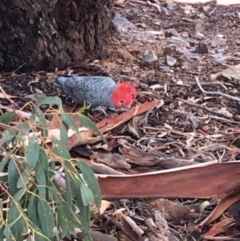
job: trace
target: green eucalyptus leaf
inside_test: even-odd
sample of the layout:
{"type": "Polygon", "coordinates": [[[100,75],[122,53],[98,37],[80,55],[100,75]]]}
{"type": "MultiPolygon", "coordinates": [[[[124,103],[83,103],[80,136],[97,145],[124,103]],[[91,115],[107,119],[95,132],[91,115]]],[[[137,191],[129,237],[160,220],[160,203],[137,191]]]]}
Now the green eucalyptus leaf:
{"type": "Polygon", "coordinates": [[[49,239],[41,234],[42,233],[35,233],[34,238],[33,240],[36,241],[52,241],[52,239],[49,239]]]}
{"type": "Polygon", "coordinates": [[[39,195],[41,198],[46,199],[46,180],[45,173],[42,166],[38,163],[36,167],[36,178],[38,190],[39,195]]]}
{"type": "Polygon", "coordinates": [[[8,130],[7,128],[4,132],[3,130],[2,137],[3,141],[11,141],[16,137],[17,131],[10,128],[8,130]]]}
{"type": "Polygon", "coordinates": [[[67,200],[67,206],[70,210],[72,207],[73,201],[73,197],[71,185],[70,186],[71,179],[70,175],[66,172],[65,180],[66,182],[67,200]]]}
{"type": "Polygon", "coordinates": [[[0,227],[0,240],[4,240],[4,234],[3,234],[5,226],[3,225],[1,226],[0,227]]]}
{"type": "Polygon", "coordinates": [[[16,194],[18,190],[17,185],[18,180],[20,176],[15,162],[12,160],[10,160],[8,168],[8,177],[9,189],[10,193],[12,196],[16,194]]]}
{"type": "Polygon", "coordinates": [[[51,241],[54,239],[50,239],[44,235],[38,226],[34,224],[32,224],[32,228],[33,240],[30,241],[51,241]]]}
{"type": "MultiPolygon", "coordinates": [[[[66,205],[62,204],[58,206],[57,205],[56,212],[58,213],[58,217],[61,219],[63,219],[65,220],[60,223],[63,225],[67,225],[68,227],[67,233],[66,231],[65,233],[67,238],[71,239],[71,233],[74,229],[76,227],[81,227],[81,223],[80,223],[76,214],[75,215],[76,210],[75,208],[69,209],[66,205]],[[65,222],[66,220],[67,224],[65,222]]],[[[61,234],[62,237],[65,237],[63,236],[65,235],[61,234]]],[[[63,228],[66,229],[66,227],[63,228]]],[[[62,227],[61,228],[62,230],[62,227]]]]}
{"type": "Polygon", "coordinates": [[[21,188],[26,186],[29,182],[29,180],[31,173],[33,169],[32,167],[27,167],[21,174],[19,177],[18,181],[17,182],[17,188],[21,188]]]}
{"type": "Polygon", "coordinates": [[[41,94],[34,94],[34,99],[35,99],[38,106],[40,106],[40,102],[41,102],[47,99],[48,98],[45,94],[39,95],[41,94]]]}
{"type": "Polygon", "coordinates": [[[0,165],[0,172],[4,172],[3,171],[7,163],[9,162],[10,158],[7,156],[6,156],[1,160],[0,165]]]}
{"type": "Polygon", "coordinates": [[[16,127],[17,131],[18,129],[19,131],[18,135],[20,136],[24,136],[24,138],[27,132],[28,134],[31,129],[30,124],[26,122],[22,122],[24,123],[19,123],[16,127]]]}
{"type": "Polygon", "coordinates": [[[60,138],[62,143],[67,146],[68,142],[68,131],[65,125],[64,126],[64,121],[61,125],[60,130],[60,138]]]}
{"type": "Polygon", "coordinates": [[[41,122],[41,128],[43,129],[41,129],[43,137],[47,137],[48,135],[47,122],[43,113],[39,107],[37,105],[33,104],[35,112],[36,117],[38,117],[40,124],[41,122]]]}
{"type": "Polygon", "coordinates": [[[50,105],[50,106],[54,105],[61,106],[62,104],[62,100],[58,97],[46,97],[46,95],[41,95],[41,96],[36,94],[35,96],[34,94],[34,97],[37,101],[39,106],[40,105],[50,105]]]}
{"type": "Polygon", "coordinates": [[[55,181],[53,181],[53,185],[51,185],[50,194],[51,198],[57,203],[61,203],[65,201],[65,197],[63,196],[63,192],[58,185],[59,184],[55,184],[55,181]]]}
{"type": "Polygon", "coordinates": [[[20,202],[20,201],[26,192],[26,188],[23,188],[19,189],[15,195],[13,197],[14,201],[19,202],[20,202]]]}
{"type": "Polygon", "coordinates": [[[13,122],[13,120],[15,116],[16,115],[12,112],[7,112],[1,115],[0,116],[0,123],[2,123],[9,124],[12,120],[13,122]]]}
{"type": "Polygon", "coordinates": [[[39,156],[39,160],[45,172],[46,172],[50,171],[48,170],[49,168],[49,164],[48,159],[49,159],[45,151],[46,150],[40,149],[39,156]]]}
{"type": "Polygon", "coordinates": [[[56,212],[57,214],[58,228],[61,229],[61,238],[62,238],[66,237],[70,230],[69,229],[69,225],[68,225],[70,221],[68,217],[67,217],[69,212],[65,213],[63,207],[59,205],[58,207],[57,205],[56,212]]]}
{"type": "MultiPolygon", "coordinates": [[[[46,186],[49,186],[50,184],[50,182],[51,176],[55,175],[51,172],[50,171],[48,159],[48,157],[46,153],[43,149],[40,149],[39,158],[39,162],[41,165],[44,171],[46,182],[46,186]]],[[[47,190],[47,194],[48,192],[50,190],[47,190]]]]}
{"type": "Polygon", "coordinates": [[[37,225],[39,225],[39,219],[37,211],[37,199],[35,195],[31,195],[29,199],[28,208],[27,206],[28,212],[28,216],[31,221],[32,222],[37,225]]]}
{"type": "Polygon", "coordinates": [[[34,133],[29,139],[29,143],[27,149],[26,156],[26,160],[29,166],[33,168],[35,167],[37,162],[39,158],[40,147],[39,145],[37,136],[34,133]]]}
{"type": "Polygon", "coordinates": [[[86,185],[82,184],[80,187],[81,193],[83,204],[85,206],[90,205],[88,204],[93,204],[94,200],[93,194],[92,192],[86,185]]]}
{"type": "Polygon", "coordinates": [[[0,240],[4,240],[4,236],[3,234],[5,226],[4,219],[3,210],[3,206],[2,199],[0,199],[0,240]]]}
{"type": "Polygon", "coordinates": [[[80,169],[82,173],[82,176],[84,180],[87,184],[89,188],[94,196],[94,201],[97,206],[100,206],[101,202],[101,193],[98,181],[97,180],[95,175],[92,170],[86,163],[80,161],[76,163],[78,164],[77,165],[80,169]]]}
{"type": "Polygon", "coordinates": [[[23,210],[22,210],[18,204],[17,206],[15,201],[10,203],[10,207],[9,207],[7,223],[8,225],[11,224],[11,232],[14,237],[18,240],[20,241],[22,238],[23,233],[26,233],[28,228],[27,229],[27,224],[22,213],[24,213],[23,210]]]}
{"type": "Polygon", "coordinates": [[[81,223],[81,225],[85,233],[88,233],[90,228],[90,206],[88,205],[84,205],[82,195],[80,190],[79,185],[78,186],[76,182],[75,184],[76,184],[74,188],[74,192],[76,196],[76,204],[79,209],[80,210],[81,210],[80,214],[79,219],[81,223]]]}
{"type": "Polygon", "coordinates": [[[40,226],[42,231],[45,236],[49,237],[53,237],[54,235],[53,229],[54,227],[54,218],[51,207],[50,206],[47,201],[41,198],[39,198],[37,207],[39,220],[40,222],[40,226]]]}
{"type": "Polygon", "coordinates": [[[87,232],[84,236],[84,237],[83,241],[93,241],[93,240],[90,234],[88,233],[87,232]]]}
{"type": "MultiPolygon", "coordinates": [[[[71,239],[71,233],[75,227],[81,228],[85,234],[84,240],[92,240],[89,234],[90,224],[90,205],[94,202],[99,205],[101,198],[99,186],[94,174],[91,169],[85,164],[78,164],[83,176],[81,177],[75,167],[75,163],[71,161],[71,156],[67,147],[68,141],[68,131],[70,127],[80,136],[78,127],[72,117],[63,112],[61,105],[63,103],[59,97],[50,97],[35,95],[38,104],[32,104],[34,111],[29,120],[23,121],[13,128],[10,128],[1,133],[1,143],[2,147],[0,152],[8,150],[10,142],[13,153],[9,152],[9,156],[5,156],[0,163],[0,172],[4,172],[8,164],[8,172],[6,176],[10,194],[13,199],[9,206],[6,218],[0,210],[0,240],[13,241],[22,241],[22,235],[30,230],[34,241],[46,241],[59,240],[66,237],[71,239]],[[42,138],[42,142],[39,146],[37,134],[33,132],[40,130],[43,137],[48,137],[48,130],[47,121],[45,115],[39,107],[41,105],[58,105],[61,112],[62,122],[60,129],[60,141],[52,136],[52,148],[49,148],[44,142],[46,138],[42,138]],[[56,158],[64,169],[65,188],[59,186],[54,178],[56,174],[56,163],[48,161],[56,158]],[[22,148],[25,143],[26,137],[29,137],[25,155],[21,160],[11,160],[11,155],[21,155],[24,149],[22,148]],[[53,233],[54,226],[58,229],[59,233],[53,233]],[[34,170],[35,178],[30,176],[34,170]],[[32,185],[28,185],[31,180],[32,185]]],[[[106,141],[102,134],[91,120],[81,114],[78,119],[85,127],[93,129],[97,133],[106,141]]],[[[0,116],[0,122],[6,123],[10,123],[14,117],[13,113],[5,113],[4,116],[0,116]]],[[[0,198],[0,208],[3,209],[2,202],[0,198]]],[[[28,240],[32,240],[29,235],[28,240]]]]}
{"type": "Polygon", "coordinates": [[[69,127],[73,128],[73,129],[81,140],[81,135],[78,129],[78,127],[75,122],[70,115],[63,113],[61,113],[62,118],[63,122],[65,122],[68,126],[69,127]]]}
{"type": "Polygon", "coordinates": [[[53,137],[52,138],[52,142],[54,146],[53,147],[53,152],[60,157],[63,157],[65,159],[71,159],[71,157],[69,151],[65,145],[60,141],[53,137]]]}
{"type": "Polygon", "coordinates": [[[16,240],[12,233],[11,229],[14,224],[15,223],[9,223],[9,224],[5,226],[3,233],[6,239],[6,241],[16,241],[16,240]]]}

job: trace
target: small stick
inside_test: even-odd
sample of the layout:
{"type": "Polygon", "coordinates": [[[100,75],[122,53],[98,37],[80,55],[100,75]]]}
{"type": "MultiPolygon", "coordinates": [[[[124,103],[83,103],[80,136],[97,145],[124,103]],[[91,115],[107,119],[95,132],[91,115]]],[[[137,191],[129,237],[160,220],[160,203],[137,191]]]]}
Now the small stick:
{"type": "Polygon", "coordinates": [[[209,92],[204,90],[201,85],[199,81],[198,77],[195,77],[195,79],[199,88],[203,93],[211,95],[219,95],[227,98],[232,100],[240,102],[240,98],[226,94],[219,92],[215,91],[211,91],[209,92]]]}
{"type": "Polygon", "coordinates": [[[9,98],[6,93],[3,89],[1,85],[0,88],[0,89],[4,95],[4,98],[8,100],[11,104],[14,104],[14,101],[9,98]]]}
{"type": "Polygon", "coordinates": [[[225,115],[226,114],[216,112],[208,108],[201,105],[200,105],[193,103],[190,102],[182,99],[180,98],[178,98],[176,99],[191,106],[204,110],[214,115],[223,117],[224,118],[229,119],[229,116],[225,115]]]}

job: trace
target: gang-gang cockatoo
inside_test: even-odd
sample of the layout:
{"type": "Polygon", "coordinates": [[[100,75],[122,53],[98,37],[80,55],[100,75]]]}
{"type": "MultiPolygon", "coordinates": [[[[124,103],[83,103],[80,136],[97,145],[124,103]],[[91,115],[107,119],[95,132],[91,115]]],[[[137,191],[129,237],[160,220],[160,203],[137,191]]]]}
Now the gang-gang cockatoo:
{"type": "Polygon", "coordinates": [[[106,107],[116,111],[120,109],[129,109],[131,106],[136,96],[136,87],[132,83],[126,82],[116,84],[112,78],[103,76],[94,76],[90,77],[82,76],[58,76],[55,81],[54,85],[62,88],[77,102],[81,104],[90,104],[93,108],[93,110],[100,110],[107,116],[106,112],[100,107],[106,107]]]}

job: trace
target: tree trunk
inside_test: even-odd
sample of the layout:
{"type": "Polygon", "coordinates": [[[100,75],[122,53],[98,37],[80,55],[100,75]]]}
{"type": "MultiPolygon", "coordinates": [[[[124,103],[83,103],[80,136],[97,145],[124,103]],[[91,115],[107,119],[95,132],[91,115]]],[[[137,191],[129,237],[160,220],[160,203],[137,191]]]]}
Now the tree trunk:
{"type": "Polygon", "coordinates": [[[102,39],[107,36],[111,22],[113,13],[113,0],[42,0],[0,0],[0,71],[10,71],[18,68],[23,65],[22,70],[26,71],[37,70],[53,70],[57,67],[61,69],[66,67],[69,63],[83,61],[88,55],[100,50],[102,39]]]}

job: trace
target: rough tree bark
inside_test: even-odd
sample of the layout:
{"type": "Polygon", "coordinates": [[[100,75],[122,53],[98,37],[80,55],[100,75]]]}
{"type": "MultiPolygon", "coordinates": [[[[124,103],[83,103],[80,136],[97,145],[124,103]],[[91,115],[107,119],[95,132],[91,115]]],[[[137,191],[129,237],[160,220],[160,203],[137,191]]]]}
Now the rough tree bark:
{"type": "Polygon", "coordinates": [[[100,49],[102,40],[108,33],[113,13],[113,0],[19,0],[0,0],[0,71],[10,71],[15,69],[24,64],[23,71],[40,70],[52,70],[57,67],[61,69],[66,67],[69,62],[75,62],[82,61],[88,55],[100,49]]]}

